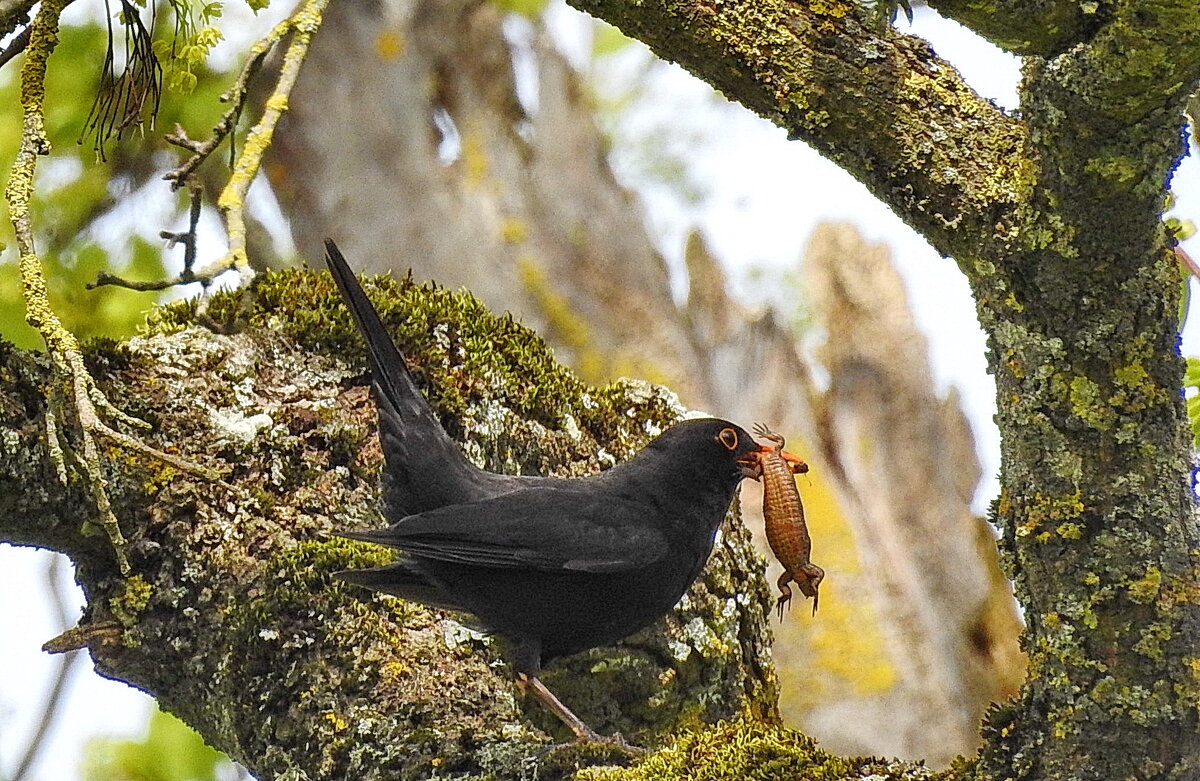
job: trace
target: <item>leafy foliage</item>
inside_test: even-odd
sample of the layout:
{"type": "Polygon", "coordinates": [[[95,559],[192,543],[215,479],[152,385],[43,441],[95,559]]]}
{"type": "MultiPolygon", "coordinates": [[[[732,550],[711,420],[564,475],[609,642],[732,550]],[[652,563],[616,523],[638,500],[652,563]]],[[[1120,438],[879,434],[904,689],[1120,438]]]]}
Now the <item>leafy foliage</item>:
{"type": "MultiPolygon", "coordinates": [[[[191,3],[182,0],[171,0],[175,21],[174,35],[169,40],[162,36],[153,42],[153,50],[157,57],[165,63],[165,78],[169,88],[183,94],[190,94],[197,86],[199,79],[195,71],[204,67],[211,50],[224,36],[215,23],[220,17],[223,9],[221,2],[191,3]]],[[[267,5],[266,0],[250,3],[256,11],[267,5]]]]}
{"type": "Polygon", "coordinates": [[[151,715],[146,736],[143,740],[130,740],[94,739],[86,745],[83,766],[83,778],[87,781],[219,781],[236,776],[232,764],[224,755],[206,744],[201,736],[181,721],[159,709],[151,715]]]}
{"type": "MultiPolygon", "coordinates": [[[[46,270],[52,305],[69,329],[80,338],[129,336],[141,322],[144,310],[157,302],[157,295],[110,287],[90,291],[85,288],[102,269],[148,280],[164,276],[164,247],[155,238],[159,230],[179,225],[186,202],[185,194],[172,195],[167,185],[155,181],[172,159],[161,156],[162,143],[155,132],[128,135],[102,160],[81,139],[100,81],[108,43],[107,30],[99,24],[62,27],[56,52],[51,59],[46,99],[46,128],[53,154],[41,167],[32,213],[39,232],[34,240],[46,270]],[[117,211],[117,202],[142,187],[150,187],[155,203],[163,203],[161,217],[152,209],[117,211]]],[[[198,80],[190,96],[169,92],[163,97],[158,123],[163,128],[179,123],[200,138],[214,125],[223,107],[217,99],[229,78],[197,67],[198,80]]],[[[0,268],[0,336],[26,349],[39,347],[42,339],[24,323],[24,305],[14,251],[6,250],[0,268]]],[[[20,122],[0,123],[0,159],[13,160],[20,141],[20,122]]],[[[17,68],[0,70],[0,105],[19,105],[17,68]]],[[[0,244],[11,249],[15,238],[4,205],[0,203],[0,244]]]]}

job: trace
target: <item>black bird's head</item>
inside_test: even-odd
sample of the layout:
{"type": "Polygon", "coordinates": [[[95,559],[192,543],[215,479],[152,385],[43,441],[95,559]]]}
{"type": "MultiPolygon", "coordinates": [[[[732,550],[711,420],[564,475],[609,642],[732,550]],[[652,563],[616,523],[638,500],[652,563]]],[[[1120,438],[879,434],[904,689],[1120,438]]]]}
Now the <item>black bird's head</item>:
{"type": "Polygon", "coordinates": [[[680,471],[707,476],[715,480],[729,479],[736,482],[745,477],[755,477],[759,474],[758,453],[764,450],[745,429],[729,421],[713,418],[702,418],[682,421],[668,429],[647,446],[646,450],[656,452],[660,458],[673,462],[680,471]]]}

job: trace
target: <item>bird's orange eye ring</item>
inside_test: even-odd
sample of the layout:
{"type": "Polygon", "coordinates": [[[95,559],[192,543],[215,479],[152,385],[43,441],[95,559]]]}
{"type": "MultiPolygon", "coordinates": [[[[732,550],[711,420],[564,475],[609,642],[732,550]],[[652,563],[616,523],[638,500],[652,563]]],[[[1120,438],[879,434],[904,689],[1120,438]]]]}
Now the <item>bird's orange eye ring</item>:
{"type": "Polygon", "coordinates": [[[733,428],[724,428],[718,434],[717,439],[727,450],[734,451],[738,446],[738,434],[733,428]]]}

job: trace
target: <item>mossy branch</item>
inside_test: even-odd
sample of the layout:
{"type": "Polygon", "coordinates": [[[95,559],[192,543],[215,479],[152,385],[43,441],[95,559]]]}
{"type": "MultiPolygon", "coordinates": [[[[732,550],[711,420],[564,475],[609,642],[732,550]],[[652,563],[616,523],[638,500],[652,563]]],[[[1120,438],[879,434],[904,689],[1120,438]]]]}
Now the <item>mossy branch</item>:
{"type": "MultiPolygon", "coordinates": [[[[245,332],[229,337],[194,327],[195,302],[180,302],[154,313],[152,334],[121,345],[98,345],[90,356],[108,392],[135,400],[142,415],[155,418],[157,442],[185,453],[207,452],[227,463],[236,493],[152,462],[125,460],[108,464],[114,509],[127,523],[133,577],[120,578],[104,546],[78,529],[88,504],[59,486],[40,442],[20,434],[40,428],[44,401],[36,392],[50,368],[29,353],[0,348],[0,538],[69,551],[89,599],[84,626],[51,642],[53,651],[88,645],[101,672],[142,688],[261,778],[516,778],[535,769],[548,779],[612,758],[610,753],[546,752],[556,720],[521,704],[496,646],[427,608],[355,591],[331,577],[335,570],[382,564],[392,556],[385,550],[333,538],[334,531],[377,524],[379,453],[361,344],[329,276],[306,270],[264,275],[245,332]]],[[[411,359],[435,410],[475,461],[493,470],[579,475],[628,456],[682,412],[670,393],[638,382],[590,389],[554,362],[548,346],[510,318],[496,318],[469,295],[383,280],[367,288],[411,359]]],[[[555,690],[601,729],[652,742],[675,730],[751,713],[756,720],[774,722],[777,691],[767,646],[770,599],[747,530],[731,515],[706,571],[673,615],[614,649],[600,649],[555,663],[550,672],[555,690]]],[[[221,292],[211,299],[214,316],[239,306],[238,295],[221,292]]]]}
{"type": "Polygon", "coordinates": [[[1083,3],[1073,0],[930,0],[929,5],[942,15],[956,21],[1005,50],[1024,56],[1054,56],[1083,41],[1100,25],[1102,18],[1109,9],[1101,6],[1115,3],[1083,3]]]}

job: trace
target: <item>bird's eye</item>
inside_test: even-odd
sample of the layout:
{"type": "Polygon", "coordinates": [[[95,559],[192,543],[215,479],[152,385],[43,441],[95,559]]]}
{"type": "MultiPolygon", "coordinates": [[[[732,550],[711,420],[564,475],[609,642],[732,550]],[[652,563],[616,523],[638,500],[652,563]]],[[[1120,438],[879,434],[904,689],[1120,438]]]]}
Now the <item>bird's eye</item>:
{"type": "Polygon", "coordinates": [[[731,451],[735,450],[738,445],[738,434],[733,428],[724,428],[719,432],[717,439],[724,447],[731,451]]]}

